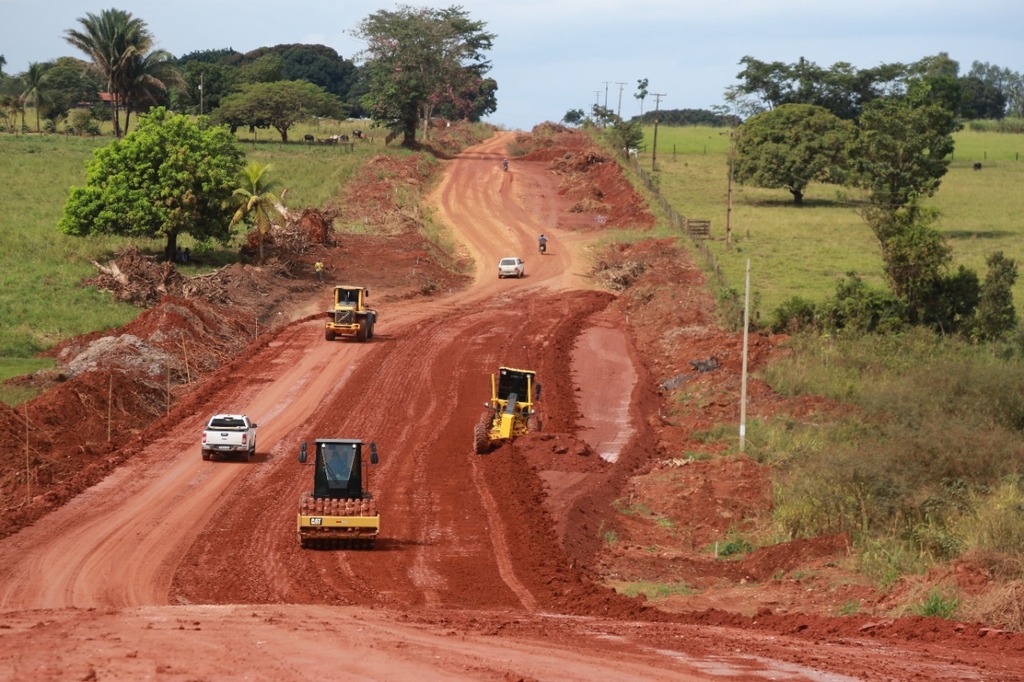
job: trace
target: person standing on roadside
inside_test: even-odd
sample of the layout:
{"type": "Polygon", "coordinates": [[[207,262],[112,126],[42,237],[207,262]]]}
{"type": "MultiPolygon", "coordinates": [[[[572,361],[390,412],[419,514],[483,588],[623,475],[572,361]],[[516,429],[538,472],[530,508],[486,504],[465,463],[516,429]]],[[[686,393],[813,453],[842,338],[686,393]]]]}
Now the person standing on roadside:
{"type": "Polygon", "coordinates": [[[319,259],[314,263],[315,278],[317,282],[324,282],[324,263],[319,259]]]}

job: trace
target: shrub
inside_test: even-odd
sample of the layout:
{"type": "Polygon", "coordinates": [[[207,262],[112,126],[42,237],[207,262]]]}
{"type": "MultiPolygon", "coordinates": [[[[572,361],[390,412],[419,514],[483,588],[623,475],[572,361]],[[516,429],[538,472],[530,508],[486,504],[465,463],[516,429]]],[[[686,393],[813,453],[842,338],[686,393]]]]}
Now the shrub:
{"type": "Polygon", "coordinates": [[[797,296],[788,299],[772,312],[772,318],[769,324],[769,329],[774,333],[797,333],[810,330],[814,327],[816,312],[814,304],[797,296]]]}
{"type": "Polygon", "coordinates": [[[886,291],[870,288],[856,273],[850,272],[846,277],[838,282],[834,296],[828,299],[820,306],[818,320],[823,328],[830,331],[845,331],[857,333],[892,333],[904,327],[905,308],[892,294],[886,291]]]}

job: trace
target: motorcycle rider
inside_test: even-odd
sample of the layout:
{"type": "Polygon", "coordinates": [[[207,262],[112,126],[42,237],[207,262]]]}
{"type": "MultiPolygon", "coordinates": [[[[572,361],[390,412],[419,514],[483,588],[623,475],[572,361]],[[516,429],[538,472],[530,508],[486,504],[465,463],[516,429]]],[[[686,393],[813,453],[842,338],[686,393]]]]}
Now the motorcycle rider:
{"type": "Polygon", "coordinates": [[[538,243],[539,251],[542,253],[546,252],[546,248],[547,240],[546,236],[542,233],[538,236],[538,243]]]}
{"type": "Polygon", "coordinates": [[[504,158],[502,162],[503,167],[504,171],[508,171],[509,166],[509,162],[507,158],[504,158]]]}

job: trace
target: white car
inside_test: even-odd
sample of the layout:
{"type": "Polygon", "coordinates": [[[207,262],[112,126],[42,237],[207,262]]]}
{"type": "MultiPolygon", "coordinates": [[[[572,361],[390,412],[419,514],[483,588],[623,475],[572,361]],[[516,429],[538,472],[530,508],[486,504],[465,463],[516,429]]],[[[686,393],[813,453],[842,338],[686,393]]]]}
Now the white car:
{"type": "Polygon", "coordinates": [[[498,267],[498,275],[499,279],[505,277],[515,277],[519,278],[523,276],[525,264],[523,260],[517,257],[507,257],[500,259],[498,267]]]}

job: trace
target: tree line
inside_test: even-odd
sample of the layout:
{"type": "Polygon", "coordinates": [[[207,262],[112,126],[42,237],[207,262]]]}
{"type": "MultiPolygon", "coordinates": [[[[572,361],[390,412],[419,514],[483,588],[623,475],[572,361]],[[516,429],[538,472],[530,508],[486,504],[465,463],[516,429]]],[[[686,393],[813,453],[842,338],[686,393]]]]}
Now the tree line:
{"type": "Polygon", "coordinates": [[[819,106],[846,120],[858,119],[866,106],[876,99],[909,95],[914,88],[927,88],[934,100],[941,100],[952,113],[962,120],[1015,118],[1024,118],[1024,75],[996,65],[975,61],[968,72],[961,75],[959,63],[943,52],[909,64],[891,63],[860,70],[847,62],[837,62],[827,69],[803,58],[794,63],[764,62],[748,55],[739,60],[743,68],[737,75],[739,83],[725,89],[725,100],[744,118],[786,104],[809,104],[819,106]]]}
{"type": "Polygon", "coordinates": [[[209,115],[213,122],[235,127],[275,128],[287,142],[287,129],[299,120],[314,117],[367,117],[404,136],[403,144],[414,145],[418,123],[432,116],[477,121],[496,110],[497,83],[486,75],[491,67],[486,55],[495,37],[458,7],[443,9],[402,7],[395,11],[379,11],[362,20],[353,32],[369,46],[353,58],[345,58],[328,46],[295,44],[264,47],[242,54],[230,48],[194,52],[178,57],[154,48],[155,38],[144,21],[124,10],[112,9],[78,18],[78,26],[64,32],[65,40],[84,54],[85,59],[64,56],[49,62],[30,64],[27,72],[13,76],[2,73],[5,60],[0,54],[0,124],[7,130],[56,131],[60,123],[75,132],[98,132],[97,120],[109,119],[118,138],[128,131],[131,116],[159,107],[190,115],[209,115]],[[27,110],[35,110],[34,127],[24,121],[27,110]]]}

